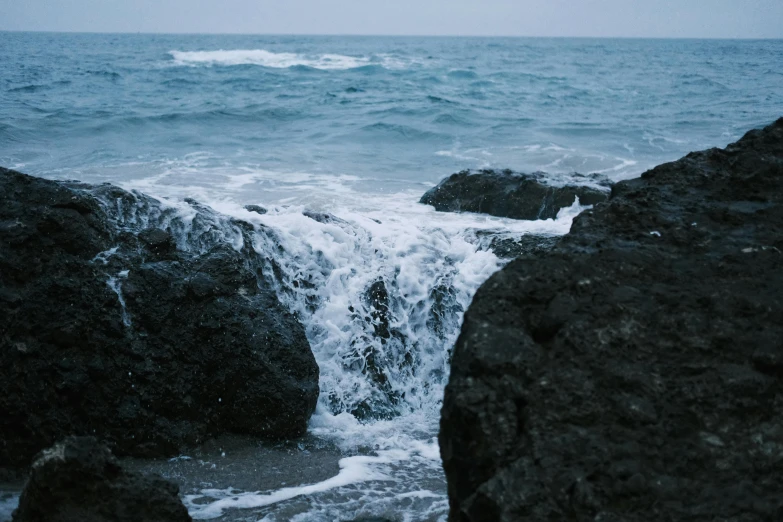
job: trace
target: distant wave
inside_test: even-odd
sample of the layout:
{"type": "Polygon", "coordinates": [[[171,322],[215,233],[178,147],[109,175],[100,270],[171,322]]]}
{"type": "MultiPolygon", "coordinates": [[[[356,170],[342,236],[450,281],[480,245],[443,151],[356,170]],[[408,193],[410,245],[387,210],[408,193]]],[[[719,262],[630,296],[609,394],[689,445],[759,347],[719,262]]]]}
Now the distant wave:
{"type": "Polygon", "coordinates": [[[391,69],[402,68],[406,65],[401,61],[388,56],[381,56],[372,58],[349,56],[337,54],[320,54],[276,53],[261,49],[255,50],[234,50],[194,51],[190,52],[173,50],[169,52],[177,65],[216,65],[221,66],[254,65],[273,68],[283,68],[304,67],[323,70],[341,70],[354,69],[370,66],[380,66],[391,69]]]}

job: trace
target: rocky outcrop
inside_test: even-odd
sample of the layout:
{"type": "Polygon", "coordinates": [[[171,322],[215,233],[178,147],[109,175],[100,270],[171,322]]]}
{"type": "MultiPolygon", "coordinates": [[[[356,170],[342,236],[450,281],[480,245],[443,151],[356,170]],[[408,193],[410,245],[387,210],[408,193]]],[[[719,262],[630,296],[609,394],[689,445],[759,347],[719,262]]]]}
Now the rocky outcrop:
{"type": "Polygon", "coordinates": [[[456,345],[442,412],[440,440],[453,521],[586,520],[621,521],[678,520],[783,521],[783,324],[783,118],[765,129],[753,131],[729,147],[698,152],[613,186],[610,201],[578,216],[569,232],[549,253],[520,257],[488,280],[477,292],[456,345]]]}
{"type": "Polygon", "coordinates": [[[526,220],[551,219],[556,217],[560,209],[573,205],[577,196],[581,205],[593,205],[607,199],[608,191],[597,187],[603,185],[608,187],[608,180],[595,175],[585,176],[576,174],[570,177],[568,181],[561,185],[552,185],[547,175],[543,173],[524,174],[510,171],[481,170],[476,172],[464,171],[451,175],[422,196],[420,203],[431,205],[438,211],[487,213],[495,216],[526,220]],[[595,186],[587,186],[590,182],[595,186]]]}
{"type": "Polygon", "coordinates": [[[292,437],[304,433],[318,396],[318,369],[301,323],[280,304],[266,277],[267,269],[252,248],[253,226],[221,216],[193,201],[181,208],[109,185],[96,186],[49,181],[0,168],[0,465],[26,466],[35,453],[68,435],[95,435],[110,443],[117,454],[154,457],[175,454],[182,448],[221,433],[248,434],[266,438],[292,437]]]}
{"type": "Polygon", "coordinates": [[[493,231],[477,231],[479,249],[492,251],[498,257],[502,259],[513,259],[522,255],[531,254],[541,254],[551,249],[559,240],[561,236],[528,235],[524,235],[520,237],[510,237],[506,235],[498,234],[493,231]]]}
{"type": "Polygon", "coordinates": [[[33,463],[30,477],[20,498],[19,506],[13,515],[13,522],[135,522],[144,521],[167,522],[188,522],[192,520],[178,496],[179,486],[158,476],[147,476],[125,471],[106,446],[98,443],[93,437],[70,437],[39,454],[33,463]]]}

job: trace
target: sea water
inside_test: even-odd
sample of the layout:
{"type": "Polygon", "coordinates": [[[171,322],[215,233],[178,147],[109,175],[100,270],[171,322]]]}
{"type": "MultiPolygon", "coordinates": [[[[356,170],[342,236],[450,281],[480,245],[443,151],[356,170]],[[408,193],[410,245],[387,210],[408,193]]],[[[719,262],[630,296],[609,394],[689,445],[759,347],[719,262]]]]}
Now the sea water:
{"type": "MultiPolygon", "coordinates": [[[[452,352],[464,312],[478,286],[505,263],[485,247],[487,234],[512,238],[526,234],[557,235],[566,233],[580,206],[563,209],[556,220],[517,221],[474,214],[437,213],[417,200],[443,177],[462,169],[495,168],[549,172],[554,184],[573,173],[602,173],[614,180],[626,179],[693,150],[722,146],[783,114],[783,41],[769,41],[147,35],[0,33],[0,165],[49,178],[108,182],[147,193],[176,210],[183,224],[193,210],[183,199],[191,197],[214,209],[214,227],[222,228],[226,242],[237,241],[226,216],[240,218],[257,228],[252,247],[268,263],[269,283],[304,325],[321,373],[321,395],[308,435],[339,449],[339,468],[327,479],[254,487],[250,482],[182,491],[193,518],[278,521],[347,520],[357,516],[382,515],[394,520],[446,520],[447,500],[437,441],[439,410],[452,352]],[[382,312],[366,297],[380,281],[386,295],[382,312]],[[260,204],[269,211],[262,216],[242,208],[247,204],[260,204]],[[379,312],[386,317],[388,336],[378,336],[379,312]],[[316,222],[303,211],[325,212],[329,217],[316,222]]],[[[0,510],[9,511],[15,499],[5,495],[0,510]]]]}

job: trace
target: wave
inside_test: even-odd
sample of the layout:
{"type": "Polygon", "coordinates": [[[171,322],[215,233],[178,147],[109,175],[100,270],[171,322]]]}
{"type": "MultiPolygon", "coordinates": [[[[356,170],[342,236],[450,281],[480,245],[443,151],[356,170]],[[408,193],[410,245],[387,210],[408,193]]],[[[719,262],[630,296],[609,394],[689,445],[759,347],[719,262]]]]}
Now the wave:
{"type": "Polygon", "coordinates": [[[379,67],[388,68],[404,68],[405,63],[391,57],[379,56],[371,58],[351,56],[338,54],[322,54],[276,53],[261,49],[253,50],[180,51],[174,50],[169,52],[176,65],[187,65],[191,66],[200,65],[225,66],[254,65],[272,68],[297,68],[304,69],[337,70],[359,69],[364,67],[373,68],[379,67]]]}

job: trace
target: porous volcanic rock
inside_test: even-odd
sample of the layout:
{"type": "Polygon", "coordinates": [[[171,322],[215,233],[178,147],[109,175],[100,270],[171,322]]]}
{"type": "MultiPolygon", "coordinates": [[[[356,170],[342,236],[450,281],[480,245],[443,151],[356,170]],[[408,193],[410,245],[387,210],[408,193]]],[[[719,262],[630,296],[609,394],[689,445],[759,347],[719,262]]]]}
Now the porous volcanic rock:
{"type": "Polygon", "coordinates": [[[30,476],[20,498],[19,506],[13,515],[13,522],[187,522],[192,520],[178,496],[179,486],[158,476],[146,475],[125,471],[107,447],[92,437],[70,437],[39,454],[33,463],[30,476]]]}
{"type": "Polygon", "coordinates": [[[184,208],[112,186],[49,181],[0,168],[0,465],[27,466],[35,453],[68,435],[94,435],[108,442],[116,454],[150,457],[176,454],[183,448],[222,433],[246,434],[273,439],[303,435],[318,398],[318,369],[301,323],[281,305],[265,275],[267,269],[252,247],[253,225],[228,219],[192,201],[184,208]]]}
{"type": "Polygon", "coordinates": [[[485,213],[496,216],[516,219],[531,220],[555,218],[561,208],[570,207],[578,196],[581,205],[593,205],[606,200],[609,191],[576,182],[607,185],[609,181],[599,176],[585,176],[576,174],[571,177],[570,181],[560,186],[549,184],[547,175],[543,173],[519,173],[508,170],[500,171],[491,170],[469,171],[465,170],[450,176],[422,196],[420,203],[434,206],[437,211],[485,213]]]}
{"type": "Polygon", "coordinates": [[[440,445],[447,478],[451,521],[587,520],[620,521],[680,520],[783,521],[783,252],[783,119],[762,130],[753,130],[729,147],[696,152],[613,186],[609,201],[577,217],[570,232],[549,252],[520,257],[489,279],[477,292],[456,345],[442,411],[440,445]]]}

